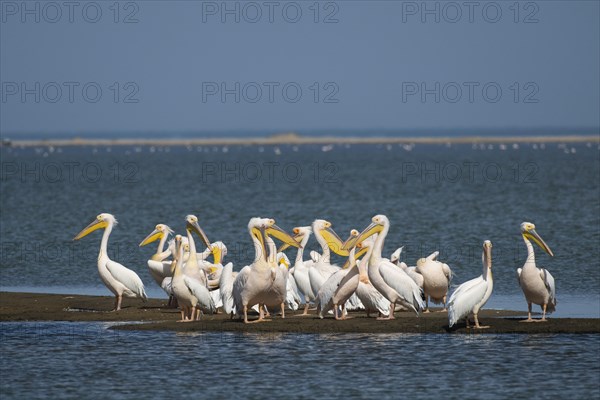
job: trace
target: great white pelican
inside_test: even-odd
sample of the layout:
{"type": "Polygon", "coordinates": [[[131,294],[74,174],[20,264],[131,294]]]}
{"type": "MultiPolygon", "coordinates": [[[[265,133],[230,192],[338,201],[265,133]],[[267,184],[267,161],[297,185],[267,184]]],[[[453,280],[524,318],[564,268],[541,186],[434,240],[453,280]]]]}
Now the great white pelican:
{"type": "Polygon", "coordinates": [[[108,241],[113,228],[118,223],[114,216],[108,213],[102,213],[97,216],[95,220],[74,237],[74,240],[78,240],[99,229],[104,229],[97,264],[100,277],[103,282],[106,286],[115,296],[115,306],[114,311],[120,311],[123,296],[127,297],[140,298],[145,301],[147,298],[144,288],[143,282],[135,272],[112,260],[108,256],[107,251],[108,241]]]}
{"type": "Polygon", "coordinates": [[[523,239],[527,247],[527,258],[523,268],[517,268],[518,279],[528,304],[528,319],[523,322],[531,322],[535,321],[546,322],[546,314],[555,311],[557,302],[556,297],[555,280],[548,270],[536,267],[534,250],[531,241],[535,242],[539,246],[552,257],[553,253],[541,237],[537,234],[534,224],[529,222],[523,222],[520,227],[523,239]],[[532,303],[536,304],[541,306],[543,313],[541,320],[533,320],[531,317],[532,303]]]}

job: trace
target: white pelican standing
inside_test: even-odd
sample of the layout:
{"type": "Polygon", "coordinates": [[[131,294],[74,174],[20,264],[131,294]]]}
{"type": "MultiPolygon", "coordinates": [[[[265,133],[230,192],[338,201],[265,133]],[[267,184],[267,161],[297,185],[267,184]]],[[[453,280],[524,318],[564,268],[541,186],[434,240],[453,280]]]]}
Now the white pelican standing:
{"type": "Polygon", "coordinates": [[[308,315],[309,304],[315,300],[315,294],[312,290],[309,277],[309,269],[313,267],[314,262],[312,260],[306,261],[303,260],[303,255],[304,249],[312,233],[312,228],[309,226],[304,226],[302,227],[295,227],[293,231],[295,235],[293,239],[299,241],[300,245],[298,248],[292,274],[298,289],[304,298],[305,305],[303,313],[300,315],[308,315]]]}
{"type": "Polygon", "coordinates": [[[90,233],[98,229],[104,229],[97,263],[98,271],[102,281],[115,296],[115,311],[121,310],[122,296],[142,298],[145,302],[147,298],[144,288],[143,282],[135,272],[114,261],[110,260],[107,253],[107,249],[109,237],[114,226],[117,222],[114,216],[108,213],[102,213],[73,239],[78,240],[86,236],[90,233]]]}
{"type": "Polygon", "coordinates": [[[180,234],[175,237],[177,253],[175,261],[174,259],[175,266],[171,284],[173,293],[176,298],[181,309],[181,320],[178,322],[190,322],[198,319],[199,312],[196,314],[196,309],[213,313],[215,312],[215,306],[206,286],[197,280],[185,275],[183,271],[183,259],[184,253],[180,234]]]}
{"type": "Polygon", "coordinates": [[[171,261],[164,261],[172,254],[170,249],[163,250],[169,235],[174,233],[166,224],[158,224],[155,228],[138,246],[141,247],[149,244],[159,239],[159,242],[157,250],[147,262],[149,271],[151,275],[158,285],[160,286],[165,278],[172,275],[171,266],[171,261]]]}
{"type": "Polygon", "coordinates": [[[523,268],[517,268],[519,282],[528,304],[528,319],[522,322],[531,322],[535,321],[531,317],[532,303],[540,305],[543,311],[542,319],[536,321],[542,322],[546,322],[546,313],[555,311],[557,302],[556,298],[555,281],[553,277],[546,269],[537,267],[535,261],[535,256],[533,246],[529,239],[531,239],[552,257],[553,253],[536,231],[534,223],[524,222],[520,226],[523,239],[527,247],[528,256],[523,268]]]}
{"type": "MultiPolygon", "coordinates": [[[[361,249],[357,254],[355,248],[362,245],[358,243],[350,250],[348,258],[343,267],[332,274],[321,286],[316,296],[317,314],[321,318],[332,309],[336,320],[345,319],[347,302],[354,293],[358,282],[358,270],[356,267],[356,259],[366,252],[367,248],[361,249]],[[338,305],[342,306],[341,317],[339,314],[338,305]],[[337,292],[339,295],[334,299],[337,292]]],[[[359,232],[353,229],[348,240],[358,237],[359,232]]]]}
{"type": "MultiPolygon", "coordinates": [[[[291,236],[276,226],[274,219],[260,218],[253,218],[249,220],[248,229],[255,248],[255,258],[252,264],[243,268],[238,274],[233,283],[233,297],[237,315],[243,314],[244,323],[264,321],[264,306],[270,307],[280,305],[283,299],[277,305],[277,296],[273,289],[273,284],[277,275],[278,266],[276,262],[276,249],[272,249],[274,244],[267,235],[271,235],[295,247],[300,246],[291,236]],[[259,304],[259,320],[249,321],[247,316],[248,308],[259,304]]],[[[285,286],[282,293],[285,295],[285,286]]]]}
{"type": "Polygon", "coordinates": [[[478,319],[478,311],[484,306],[491,295],[493,290],[492,259],[491,251],[492,247],[492,243],[487,239],[483,244],[483,249],[482,258],[483,268],[482,275],[466,282],[460,285],[451,295],[448,304],[448,313],[449,327],[454,326],[461,318],[466,317],[466,326],[469,327],[469,322],[468,318],[470,313],[474,314],[475,328],[480,329],[488,328],[488,326],[480,326],[478,319]]]}
{"type": "Polygon", "coordinates": [[[197,233],[206,246],[210,248],[210,243],[204,232],[198,224],[198,218],[193,215],[186,215],[186,230],[189,247],[189,256],[185,264],[184,271],[185,275],[197,280],[206,286],[207,284],[207,272],[200,268],[194,239],[192,233],[193,232],[197,233]]]}
{"type": "Polygon", "coordinates": [[[413,310],[417,314],[425,305],[421,297],[423,292],[414,281],[400,268],[388,260],[382,257],[382,253],[384,242],[389,230],[390,224],[389,219],[384,215],[377,215],[372,218],[372,222],[359,236],[359,237],[344,244],[344,248],[348,248],[357,243],[362,242],[368,237],[378,233],[369,262],[368,273],[369,280],[373,285],[390,303],[390,308],[387,317],[378,318],[383,320],[394,319],[394,314],[396,303],[413,310]]]}
{"type": "MultiPolygon", "coordinates": [[[[373,286],[368,277],[368,273],[367,269],[369,263],[370,257],[365,256],[358,265],[359,275],[359,282],[355,292],[357,297],[358,297],[365,308],[368,318],[370,315],[370,311],[377,311],[380,315],[387,315],[390,307],[390,302],[373,286]]],[[[375,234],[363,242],[362,245],[372,247],[377,234],[375,234]]]]}
{"type": "Polygon", "coordinates": [[[331,222],[322,219],[318,219],[313,222],[312,229],[314,235],[322,249],[322,253],[315,262],[312,268],[309,269],[309,278],[312,292],[316,295],[318,293],[321,286],[331,275],[341,268],[330,263],[331,249],[337,254],[343,256],[348,256],[348,251],[342,249],[343,243],[339,237],[332,228],[331,222]]]}
{"type": "Polygon", "coordinates": [[[446,311],[446,303],[448,290],[452,279],[452,273],[450,267],[446,264],[436,260],[439,253],[437,251],[429,256],[418,260],[415,272],[421,275],[422,287],[426,297],[426,306],[425,313],[429,313],[429,300],[436,304],[442,303],[444,307],[442,311],[446,311]]]}

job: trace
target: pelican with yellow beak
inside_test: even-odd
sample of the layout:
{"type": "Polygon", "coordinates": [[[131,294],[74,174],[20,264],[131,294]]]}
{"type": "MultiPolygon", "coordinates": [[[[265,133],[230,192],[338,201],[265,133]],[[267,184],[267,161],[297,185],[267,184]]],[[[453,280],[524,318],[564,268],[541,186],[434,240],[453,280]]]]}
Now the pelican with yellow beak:
{"type": "Polygon", "coordinates": [[[103,282],[107,287],[115,296],[115,306],[114,311],[120,311],[123,297],[140,298],[145,301],[147,298],[144,288],[143,282],[135,272],[114,261],[110,260],[107,251],[108,241],[113,228],[118,223],[114,216],[108,213],[102,213],[97,216],[95,220],[75,236],[74,240],[78,240],[99,229],[104,229],[97,264],[100,277],[103,282]]]}
{"type": "Polygon", "coordinates": [[[492,293],[493,289],[492,260],[492,243],[487,239],[483,244],[482,260],[483,266],[482,276],[477,277],[462,284],[451,294],[448,304],[448,311],[449,327],[454,326],[461,318],[466,317],[466,325],[469,329],[469,314],[473,313],[476,329],[484,329],[489,327],[479,325],[478,316],[479,310],[485,305],[492,293]]]}
{"type": "Polygon", "coordinates": [[[173,234],[173,230],[165,224],[158,224],[155,228],[139,245],[140,247],[145,246],[158,240],[159,241],[157,250],[148,261],[148,268],[151,275],[158,285],[160,286],[165,278],[172,275],[171,268],[171,261],[164,261],[172,254],[170,249],[164,249],[166,243],[170,234],[173,234]]]}
{"type": "Polygon", "coordinates": [[[264,218],[253,218],[249,220],[248,229],[255,248],[255,257],[252,264],[243,268],[238,274],[233,283],[233,295],[236,313],[243,316],[244,323],[264,321],[264,306],[271,307],[281,306],[283,312],[286,290],[286,280],[277,280],[277,284],[274,286],[279,270],[276,259],[277,250],[270,235],[294,247],[299,247],[298,242],[276,225],[274,219],[264,218]],[[249,307],[259,304],[259,320],[249,321],[247,315],[249,307]]]}
{"type": "Polygon", "coordinates": [[[531,240],[539,246],[552,257],[553,253],[548,246],[535,230],[535,224],[528,222],[523,222],[520,226],[523,239],[527,247],[527,258],[523,268],[518,268],[517,271],[519,282],[528,304],[528,319],[523,322],[531,322],[535,321],[546,322],[546,313],[555,311],[557,302],[556,298],[555,281],[552,275],[546,269],[537,267],[535,261],[535,254],[531,240]],[[536,304],[541,306],[543,313],[541,320],[533,320],[531,317],[532,303],[536,304]]]}
{"type": "Polygon", "coordinates": [[[372,218],[372,223],[356,238],[348,241],[344,244],[344,248],[350,248],[356,244],[362,242],[367,238],[375,234],[378,234],[373,247],[368,266],[368,276],[371,283],[390,303],[390,307],[388,315],[378,319],[394,319],[394,315],[395,307],[397,303],[412,310],[416,313],[423,309],[425,305],[422,296],[422,291],[416,283],[400,268],[388,260],[382,257],[382,252],[385,239],[389,231],[390,223],[388,218],[384,215],[377,215],[372,218]]]}
{"type": "Polygon", "coordinates": [[[309,269],[309,278],[312,292],[316,295],[319,291],[321,287],[329,277],[341,268],[336,265],[332,265],[330,261],[331,251],[346,258],[349,254],[348,250],[342,249],[343,245],[342,241],[333,229],[331,222],[317,218],[312,225],[312,230],[316,239],[321,246],[322,250],[322,254],[314,263],[313,267],[309,269]]]}

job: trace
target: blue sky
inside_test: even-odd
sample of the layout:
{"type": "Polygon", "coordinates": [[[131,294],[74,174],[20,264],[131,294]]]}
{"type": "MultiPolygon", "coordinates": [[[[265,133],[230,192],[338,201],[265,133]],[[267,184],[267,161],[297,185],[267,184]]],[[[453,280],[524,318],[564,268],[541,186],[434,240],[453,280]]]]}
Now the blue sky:
{"type": "Polygon", "coordinates": [[[336,1],[256,2],[150,1],[120,2],[117,10],[113,1],[77,2],[70,9],[61,2],[2,2],[0,33],[0,129],[3,135],[71,133],[79,135],[118,132],[140,135],[159,132],[272,131],[458,129],[476,128],[503,129],[600,127],[600,58],[599,1],[585,1],[481,2],[336,1]]]}

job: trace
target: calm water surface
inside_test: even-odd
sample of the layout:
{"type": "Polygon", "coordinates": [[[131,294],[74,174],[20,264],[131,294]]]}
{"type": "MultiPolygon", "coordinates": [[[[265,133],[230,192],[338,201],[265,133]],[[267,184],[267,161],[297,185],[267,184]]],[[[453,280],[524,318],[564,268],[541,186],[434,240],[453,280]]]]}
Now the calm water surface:
{"type": "MultiPolygon", "coordinates": [[[[531,221],[555,253],[554,259],[536,250],[538,264],[548,268],[557,279],[558,316],[600,316],[600,153],[597,144],[514,146],[507,142],[506,148],[470,146],[318,146],[163,148],[126,148],[0,149],[0,288],[108,295],[99,282],[95,263],[101,234],[93,234],[75,243],[72,238],[100,212],[112,212],[120,220],[109,242],[109,254],[139,274],[151,295],[162,296],[147,272],[146,261],[155,249],[137,247],[157,223],[166,223],[181,233],[185,214],[196,214],[211,241],[224,240],[237,270],[251,261],[253,254],[246,228],[250,216],[273,216],[284,229],[310,224],[315,217],[329,219],[343,238],[351,228],[363,229],[377,213],[387,214],[392,223],[385,254],[404,244],[403,260],[410,264],[438,249],[455,272],[457,284],[481,273],[481,244],[486,238],[493,242],[495,289],[489,306],[524,310],[526,306],[514,275],[527,256],[518,228],[523,220],[531,221]]],[[[549,398],[599,398],[600,337],[596,335],[286,335],[182,334],[163,332],[117,332],[100,323],[1,323],[0,327],[1,347],[1,391],[5,398],[108,397],[126,398],[193,397],[338,397],[549,398]]]]}
{"type": "Polygon", "coordinates": [[[369,335],[361,334],[329,335],[200,333],[180,334],[169,332],[124,332],[107,330],[108,324],[92,323],[49,323],[2,323],[0,331],[2,358],[0,369],[2,398],[166,398],[231,398],[240,397],[257,398],[280,397],[311,398],[414,398],[484,399],[499,398],[598,398],[600,366],[597,349],[600,345],[600,335],[415,335],[401,334],[369,335]]]}

